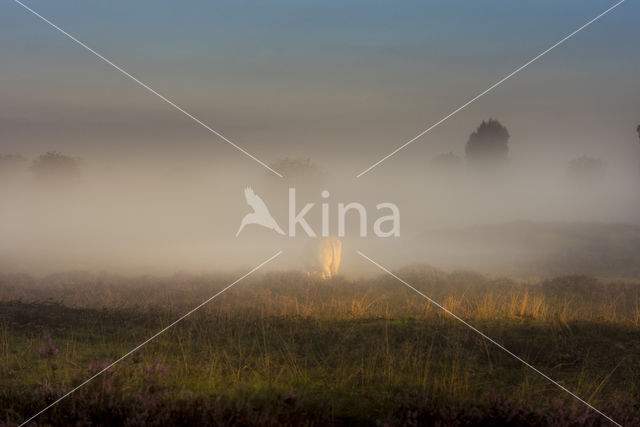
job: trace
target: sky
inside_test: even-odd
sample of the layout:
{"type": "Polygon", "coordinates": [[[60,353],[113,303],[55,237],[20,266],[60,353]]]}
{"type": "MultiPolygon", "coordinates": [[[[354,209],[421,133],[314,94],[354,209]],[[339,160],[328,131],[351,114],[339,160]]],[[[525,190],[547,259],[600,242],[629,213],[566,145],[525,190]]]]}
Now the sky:
{"type": "MultiPolygon", "coordinates": [[[[334,163],[357,172],[377,160],[613,4],[609,1],[537,1],[521,2],[503,1],[373,2],[335,1],[218,2],[116,1],[30,1],[28,5],[266,162],[287,156],[310,157],[330,167],[334,163]]],[[[0,4],[0,49],[3,59],[0,71],[0,151],[34,156],[49,148],[87,157],[114,158],[139,155],[161,158],[169,154],[221,157],[242,163],[242,155],[11,1],[0,4]]],[[[630,0],[419,141],[386,166],[392,168],[414,167],[443,151],[463,154],[465,140],[482,119],[497,117],[510,129],[512,158],[551,154],[563,159],[588,154],[626,159],[637,147],[633,145],[640,106],[638,71],[640,67],[637,21],[640,5],[630,0]]]]}
{"type": "MultiPolygon", "coordinates": [[[[605,0],[529,1],[270,1],[59,1],[31,0],[24,3],[269,165],[281,158],[310,158],[322,173],[334,200],[364,201],[370,207],[382,201],[395,201],[402,210],[403,240],[439,227],[462,227],[513,220],[598,221],[640,224],[640,195],[637,191],[640,153],[636,128],[640,123],[640,3],[629,0],[361,178],[356,175],[614,4],[605,0]],[[452,152],[462,157],[467,139],[482,120],[497,118],[510,131],[509,157],[514,174],[506,184],[457,182],[430,174],[430,161],[439,154],[452,152]],[[584,155],[604,159],[609,180],[599,188],[575,191],[563,179],[568,161],[584,155]]],[[[252,239],[232,239],[247,208],[242,196],[245,186],[252,186],[267,199],[286,197],[286,180],[279,190],[267,183],[267,170],[15,3],[9,0],[0,2],[0,155],[17,152],[31,160],[50,149],[85,159],[89,173],[83,188],[56,197],[34,190],[29,180],[0,187],[0,195],[9,202],[0,219],[2,267],[15,266],[21,271],[111,267],[137,258],[137,272],[162,264],[169,271],[206,265],[215,251],[220,263],[230,265],[242,255],[245,265],[264,259],[270,237],[262,235],[264,245],[246,245],[252,239]]],[[[376,243],[402,261],[406,251],[420,252],[405,241],[376,243]]]]}

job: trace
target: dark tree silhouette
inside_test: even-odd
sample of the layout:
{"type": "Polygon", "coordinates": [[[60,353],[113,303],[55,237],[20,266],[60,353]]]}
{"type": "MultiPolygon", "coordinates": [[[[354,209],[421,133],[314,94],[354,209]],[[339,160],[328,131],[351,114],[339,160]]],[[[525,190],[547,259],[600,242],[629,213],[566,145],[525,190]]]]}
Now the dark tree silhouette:
{"type": "Polygon", "coordinates": [[[472,161],[489,162],[503,162],[507,160],[508,152],[508,143],[510,136],[506,128],[498,120],[490,118],[488,121],[483,121],[476,130],[470,136],[466,145],[465,151],[467,159],[472,161]]]}
{"type": "Polygon", "coordinates": [[[638,125],[637,130],[636,128],[638,135],[639,139],[640,137],[640,125],[638,125]]]}
{"type": "Polygon", "coordinates": [[[70,178],[75,177],[79,174],[81,165],[81,159],[67,156],[57,151],[51,151],[39,156],[32,164],[31,169],[34,174],[40,178],[70,178]]]}

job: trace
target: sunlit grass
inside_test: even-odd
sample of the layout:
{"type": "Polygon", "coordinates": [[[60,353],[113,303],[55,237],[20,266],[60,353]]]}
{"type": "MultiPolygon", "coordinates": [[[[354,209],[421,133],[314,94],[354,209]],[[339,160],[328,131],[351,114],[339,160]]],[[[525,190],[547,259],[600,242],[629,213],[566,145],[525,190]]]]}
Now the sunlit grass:
{"type": "MultiPolygon", "coordinates": [[[[478,407],[481,414],[499,399],[502,411],[541,411],[537,416],[553,413],[554,398],[559,400],[571,417],[584,414],[584,406],[402,285],[386,277],[356,282],[342,279],[320,281],[292,272],[273,273],[243,282],[161,336],[87,388],[87,392],[71,399],[42,420],[79,416],[91,410],[78,410],[97,399],[96,407],[106,411],[109,402],[125,411],[143,395],[147,405],[162,405],[158,402],[209,397],[223,407],[215,420],[227,423],[232,415],[260,424],[256,414],[228,409],[240,402],[250,403],[258,413],[269,414],[264,424],[315,419],[338,424],[352,420],[408,422],[408,406],[420,411],[419,420],[433,419],[436,408],[449,408],[453,420],[466,408],[478,407]]],[[[468,273],[444,273],[415,267],[398,274],[443,305],[601,409],[631,419],[639,414],[633,403],[640,401],[638,305],[638,284],[605,283],[584,277],[571,277],[533,284],[491,279],[468,273]]],[[[49,399],[83,380],[99,367],[111,362],[225,285],[226,277],[177,277],[170,279],[134,279],[70,275],[38,280],[24,278],[20,287],[12,286],[12,277],[1,279],[0,375],[3,379],[2,416],[16,422],[45,405],[49,399]],[[44,331],[50,333],[59,352],[55,355],[43,355],[44,331]]],[[[602,421],[591,412],[592,423],[602,421]]]]}

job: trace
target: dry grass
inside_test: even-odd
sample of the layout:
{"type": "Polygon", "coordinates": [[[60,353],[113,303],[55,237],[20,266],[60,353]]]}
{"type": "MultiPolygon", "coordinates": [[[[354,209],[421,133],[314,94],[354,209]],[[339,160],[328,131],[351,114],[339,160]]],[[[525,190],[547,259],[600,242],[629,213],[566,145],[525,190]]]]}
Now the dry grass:
{"type": "MultiPolygon", "coordinates": [[[[519,282],[507,279],[493,279],[467,272],[444,273],[428,268],[414,267],[399,270],[400,276],[451,311],[464,318],[487,320],[513,320],[524,319],[561,322],[588,321],[640,326],[640,283],[600,281],[589,276],[567,276],[537,283],[519,282]]],[[[296,272],[283,272],[247,279],[203,309],[210,315],[231,317],[238,316],[290,316],[319,319],[389,318],[406,317],[418,319],[441,315],[441,311],[390,277],[381,276],[375,279],[354,281],[338,278],[326,281],[296,272]]],[[[0,276],[0,301],[53,302],[69,307],[118,310],[157,311],[174,314],[193,307],[233,280],[231,276],[153,278],[149,277],[130,278],[76,273],[36,279],[26,276],[0,276]]]]}
{"type": "MultiPolygon", "coordinates": [[[[553,399],[560,399],[567,410],[558,420],[575,420],[585,409],[546,381],[390,277],[382,276],[368,280],[317,280],[297,272],[281,272],[247,279],[121,364],[109,387],[116,388],[119,408],[175,399],[187,390],[197,396],[224,396],[223,402],[250,401],[264,412],[270,406],[277,414],[290,389],[304,397],[303,413],[287,414],[299,421],[312,419],[340,424],[349,420],[414,423],[406,409],[423,421],[442,416],[442,407],[453,412],[442,420],[457,420],[468,408],[477,407],[480,415],[488,410],[487,391],[509,397],[510,404],[500,398],[500,411],[518,410],[538,423],[550,414],[553,399]],[[163,367],[167,375],[149,374],[163,367]],[[156,394],[146,395],[151,381],[156,394]],[[149,401],[135,403],[139,394],[149,401]]],[[[600,282],[590,277],[573,276],[537,283],[522,283],[504,279],[492,279],[466,272],[444,273],[421,266],[399,270],[398,275],[583,397],[632,423],[640,413],[630,402],[640,401],[639,284],[600,282]]],[[[42,389],[53,396],[61,394],[60,384],[75,384],[87,377],[89,365],[110,362],[232,281],[231,277],[124,278],[76,273],[37,279],[24,276],[0,277],[0,371],[5,387],[0,399],[8,409],[4,416],[16,420],[42,405],[42,389]],[[50,331],[60,354],[42,356],[43,330],[50,331]]],[[[54,420],[87,403],[81,397],[44,419],[54,420]]],[[[109,403],[114,398],[103,387],[90,390],[109,403]]],[[[216,422],[228,423],[228,413],[222,410],[216,422]]],[[[591,424],[602,420],[591,414],[591,424]]],[[[76,414],[71,423],[85,418],[76,414]]],[[[262,423],[248,417],[246,423],[262,423]]],[[[281,418],[264,423],[279,424],[281,418]]]]}

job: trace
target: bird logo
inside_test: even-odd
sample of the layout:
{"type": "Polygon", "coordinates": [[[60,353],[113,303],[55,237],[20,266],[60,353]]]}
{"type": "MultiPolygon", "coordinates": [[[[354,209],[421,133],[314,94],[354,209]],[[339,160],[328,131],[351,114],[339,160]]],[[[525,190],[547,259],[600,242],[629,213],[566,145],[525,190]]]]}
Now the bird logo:
{"type": "Polygon", "coordinates": [[[266,205],[260,197],[256,195],[252,188],[247,187],[244,192],[247,203],[253,210],[253,212],[249,213],[242,219],[240,227],[236,234],[236,238],[245,226],[251,224],[256,224],[274,230],[281,235],[285,235],[285,233],[279,226],[270,213],[266,205]]]}

